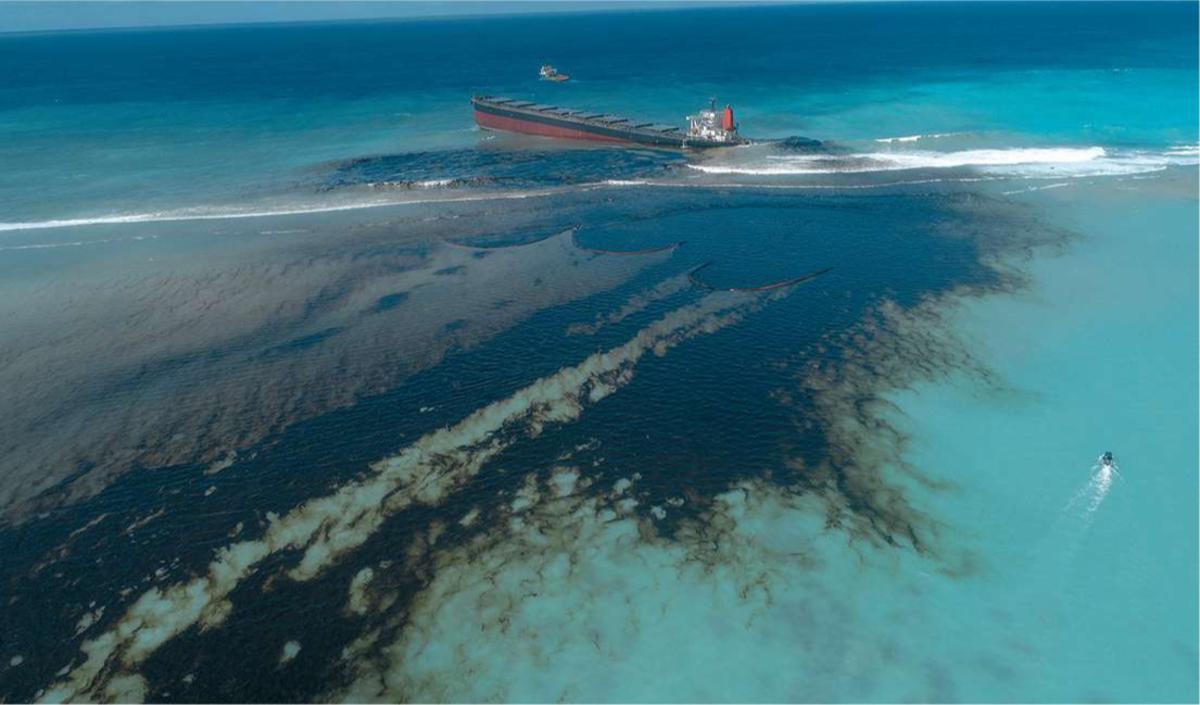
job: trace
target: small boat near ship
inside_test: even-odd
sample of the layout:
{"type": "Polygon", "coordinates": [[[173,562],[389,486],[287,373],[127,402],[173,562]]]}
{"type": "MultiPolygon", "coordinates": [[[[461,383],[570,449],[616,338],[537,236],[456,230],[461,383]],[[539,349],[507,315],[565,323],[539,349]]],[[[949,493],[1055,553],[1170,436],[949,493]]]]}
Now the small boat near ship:
{"type": "Polygon", "coordinates": [[[549,64],[545,64],[540,67],[539,74],[540,80],[559,82],[564,82],[570,80],[570,76],[559,72],[556,68],[549,64]]]}
{"type": "Polygon", "coordinates": [[[472,98],[476,124],[486,129],[569,139],[694,149],[734,146],[750,142],[740,136],[731,105],[719,111],[713,100],[708,108],[688,117],[688,129],[637,120],[605,113],[567,108],[496,96],[479,95],[472,98]]]}

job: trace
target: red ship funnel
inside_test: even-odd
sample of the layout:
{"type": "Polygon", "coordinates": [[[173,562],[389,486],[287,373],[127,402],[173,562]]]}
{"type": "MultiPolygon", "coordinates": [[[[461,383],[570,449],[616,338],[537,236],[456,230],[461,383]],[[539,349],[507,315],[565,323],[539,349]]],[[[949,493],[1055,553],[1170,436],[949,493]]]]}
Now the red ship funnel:
{"type": "Polygon", "coordinates": [[[732,131],[735,129],[734,116],[731,106],[727,105],[724,109],[722,119],[722,128],[726,131],[732,131]]]}

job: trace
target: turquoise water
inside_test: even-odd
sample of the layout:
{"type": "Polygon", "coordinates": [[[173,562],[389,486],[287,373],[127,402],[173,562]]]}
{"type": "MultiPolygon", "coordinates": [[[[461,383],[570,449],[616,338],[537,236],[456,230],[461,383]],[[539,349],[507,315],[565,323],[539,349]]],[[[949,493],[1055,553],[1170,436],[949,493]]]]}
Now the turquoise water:
{"type": "Polygon", "coordinates": [[[0,697],[6,700],[225,701],[1195,701],[1197,697],[1197,127],[1196,6],[1183,3],[943,3],[838,5],[0,36],[0,61],[12,69],[0,95],[0,192],[0,440],[0,550],[7,556],[0,626],[0,697]],[[477,131],[466,99],[483,91],[676,123],[712,95],[733,104],[752,146],[700,154],[583,146],[477,131]],[[548,59],[575,78],[563,86],[538,83],[532,71],[548,59]],[[1115,452],[1118,472],[1096,467],[1103,450],[1115,452]]]}
{"type": "Polygon", "coordinates": [[[1030,199],[1057,221],[1088,236],[1080,246],[1032,265],[1034,284],[1020,297],[968,305],[955,320],[977,342],[977,350],[1017,394],[1008,404],[987,403],[954,384],[920,388],[895,398],[919,429],[911,461],[968,473],[975,485],[951,511],[977,534],[997,537],[992,549],[1003,569],[989,570],[997,591],[993,609],[1006,613],[1006,628],[1035,648],[1039,691],[1048,699],[1170,700],[1194,686],[1196,604],[1196,537],[1175,531],[1195,521],[1195,443],[1182,429],[1195,423],[1196,389],[1194,364],[1196,283],[1189,264],[1196,256],[1196,208],[1177,195],[1137,182],[1116,188],[1092,185],[1031,194],[1030,199]],[[1092,484],[1069,448],[1088,443],[1124,448],[1128,455],[1112,485],[1092,484]],[[1008,334],[1020,327],[1040,331],[1035,337],[1008,334]],[[1136,266],[1113,266],[1113,262],[1138,262],[1136,266]]]}

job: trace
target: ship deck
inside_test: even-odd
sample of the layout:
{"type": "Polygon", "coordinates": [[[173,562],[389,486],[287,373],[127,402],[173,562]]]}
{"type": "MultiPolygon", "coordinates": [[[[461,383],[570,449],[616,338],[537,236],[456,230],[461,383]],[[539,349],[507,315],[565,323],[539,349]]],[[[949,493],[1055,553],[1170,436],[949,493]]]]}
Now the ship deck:
{"type": "Polygon", "coordinates": [[[627,142],[664,147],[692,147],[701,148],[727,146],[738,143],[723,143],[691,138],[679,128],[600,112],[566,108],[499,96],[479,95],[472,98],[476,110],[510,120],[527,121],[554,128],[586,133],[586,139],[627,142]]]}

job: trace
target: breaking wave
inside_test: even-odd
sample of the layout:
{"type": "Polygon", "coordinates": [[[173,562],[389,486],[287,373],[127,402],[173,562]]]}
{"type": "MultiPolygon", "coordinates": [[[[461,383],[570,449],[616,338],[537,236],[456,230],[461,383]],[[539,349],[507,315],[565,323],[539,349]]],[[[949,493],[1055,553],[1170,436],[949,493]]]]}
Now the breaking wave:
{"type": "Polygon", "coordinates": [[[17,222],[0,222],[0,232],[47,229],[100,225],[235,219],[258,218],[346,211],[394,206],[414,205],[432,203],[521,199],[550,194],[554,191],[536,192],[532,191],[491,192],[468,195],[438,196],[416,199],[381,198],[309,205],[285,206],[248,210],[229,208],[191,208],[163,211],[76,218],[17,222]]]}
{"type": "Polygon", "coordinates": [[[1200,145],[1178,145],[1166,151],[1167,155],[1175,157],[1200,157],[1200,145]]]}
{"type": "Polygon", "coordinates": [[[100,225],[249,218],[309,214],[422,203],[524,198],[549,194],[560,188],[601,185],[641,185],[647,177],[661,177],[687,162],[682,154],[659,150],[566,147],[557,149],[504,150],[483,148],[418,152],[358,158],[318,167],[316,176],[297,185],[300,189],[296,202],[266,205],[185,207],[176,209],[30,221],[0,222],[0,232],[100,225]]]}
{"type": "MultiPolygon", "coordinates": [[[[1153,173],[1174,166],[1200,165],[1200,145],[1177,145],[1160,152],[1111,150],[1100,146],[971,149],[955,151],[907,150],[855,152],[836,144],[800,137],[792,137],[719,154],[702,155],[691,163],[683,154],[660,150],[573,147],[550,150],[463,149],[367,157],[335,163],[305,187],[328,197],[321,202],[295,202],[254,206],[204,206],[155,211],[29,221],[0,222],[0,232],[102,225],[274,217],[444,202],[520,199],[554,194],[566,188],[661,186],[738,187],[746,184],[695,184],[676,178],[681,167],[713,175],[756,176],[851,175],[931,169],[966,169],[992,177],[1068,178],[1153,173]]],[[[951,136],[959,133],[880,138],[874,141],[898,144],[951,136]]],[[[886,184],[805,184],[810,188],[876,188],[886,184]]]]}
{"type": "Polygon", "coordinates": [[[957,132],[948,132],[946,133],[937,133],[892,137],[880,138],[873,140],[878,143],[909,143],[927,139],[937,139],[947,137],[956,136],[962,134],[957,132]]]}
{"type": "Polygon", "coordinates": [[[850,174],[928,169],[968,168],[997,176],[1056,177],[1075,177],[1136,174],[1163,170],[1174,165],[1195,165],[1197,161],[1195,152],[1180,148],[1164,152],[1116,151],[1097,146],[1079,147],[971,149],[955,151],[916,150],[841,154],[768,154],[750,161],[718,160],[687,165],[692,169],[711,174],[772,176],[830,174],[850,174]]]}

